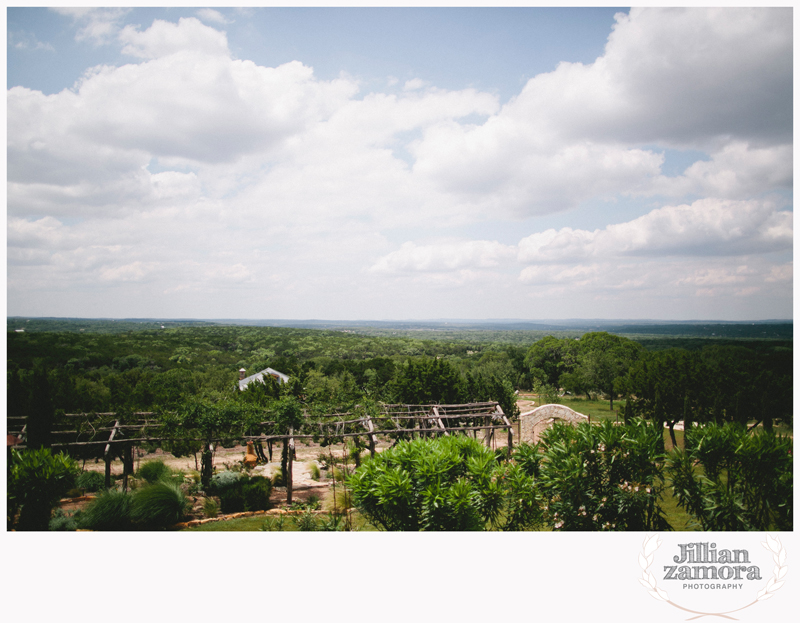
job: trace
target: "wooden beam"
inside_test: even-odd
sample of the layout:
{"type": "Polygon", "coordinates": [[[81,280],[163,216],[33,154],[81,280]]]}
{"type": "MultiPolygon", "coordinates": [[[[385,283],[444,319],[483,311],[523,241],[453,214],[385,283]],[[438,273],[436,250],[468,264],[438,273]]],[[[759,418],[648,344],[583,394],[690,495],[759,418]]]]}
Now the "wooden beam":
{"type": "Polygon", "coordinates": [[[443,423],[442,419],[436,406],[434,406],[432,410],[435,417],[435,420],[441,430],[443,431],[445,436],[449,436],[449,433],[443,423]]]}

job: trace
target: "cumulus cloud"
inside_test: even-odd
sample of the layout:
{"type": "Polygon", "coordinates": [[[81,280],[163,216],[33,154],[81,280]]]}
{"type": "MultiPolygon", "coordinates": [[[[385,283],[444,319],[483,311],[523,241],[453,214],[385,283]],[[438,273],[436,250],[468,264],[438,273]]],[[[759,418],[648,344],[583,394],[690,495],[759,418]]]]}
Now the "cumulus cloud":
{"type": "MultiPolygon", "coordinates": [[[[124,65],[90,67],[72,89],[49,95],[20,86],[7,90],[8,290],[44,306],[55,291],[79,310],[83,299],[98,303],[110,287],[127,294],[126,306],[150,299],[169,301],[178,315],[204,315],[208,305],[245,305],[253,317],[354,315],[346,301],[357,301],[365,315],[447,316],[447,307],[426,307],[445,288],[449,305],[471,310],[479,299],[497,316],[547,317],[545,301],[569,316],[629,315],[613,306],[615,301],[635,301],[641,308],[670,314],[669,301],[747,299],[753,310],[772,301],[791,302],[793,218],[778,196],[792,187],[790,10],[634,10],[619,17],[602,56],[591,64],[565,63],[530,80],[515,99],[502,104],[496,95],[474,89],[445,90],[415,78],[386,92],[361,93],[355,77],[322,80],[300,59],[271,68],[232,55],[218,12],[201,8],[196,17],[123,28],[122,13],[87,10],[70,11],[82,40],[117,44],[126,56],[124,65]],[[596,230],[578,227],[537,228],[536,217],[620,197],[641,202],[638,213],[596,230]],[[705,156],[674,177],[663,173],[665,148],[700,150],[705,156]],[[462,236],[480,223],[492,224],[478,241],[462,236]],[[581,299],[609,305],[572,312],[581,299]],[[399,297],[405,307],[385,307],[399,297]]],[[[604,204],[606,223],[614,221],[614,201],[604,204]]]]}
{"type": "Polygon", "coordinates": [[[758,200],[742,201],[703,199],[688,205],[669,206],[655,210],[630,222],[610,225],[601,230],[589,231],[564,228],[558,231],[551,229],[528,236],[519,243],[519,259],[523,262],[560,262],[590,258],[609,258],[631,256],[668,256],[672,255],[711,256],[726,256],[791,250],[793,240],[793,213],[779,210],[774,203],[758,200]]]}
{"type": "Polygon", "coordinates": [[[686,189],[717,189],[736,197],[776,176],[785,185],[792,165],[786,165],[786,155],[791,152],[792,124],[792,34],[790,9],[732,9],[691,10],[685,9],[633,9],[628,16],[620,13],[603,55],[592,64],[562,63],[555,71],[533,77],[518,96],[482,126],[461,126],[451,122],[429,129],[416,149],[416,171],[433,179],[443,191],[467,195],[488,209],[509,210],[525,215],[549,213],[574,207],[590,197],[620,194],[655,194],[666,185],[660,174],[662,160],[657,151],[640,147],[653,144],[715,151],[713,165],[696,165],[677,183],[686,189]],[[785,159],[771,175],[761,163],[785,159]],[[743,169],[743,159],[756,163],[755,171],[743,169]]]}

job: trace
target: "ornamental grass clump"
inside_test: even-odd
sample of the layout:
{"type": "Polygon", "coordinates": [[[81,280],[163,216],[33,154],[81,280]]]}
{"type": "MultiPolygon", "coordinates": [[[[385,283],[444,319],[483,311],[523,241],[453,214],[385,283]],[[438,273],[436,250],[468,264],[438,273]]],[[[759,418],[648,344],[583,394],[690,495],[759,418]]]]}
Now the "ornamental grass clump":
{"type": "Polygon", "coordinates": [[[373,524],[388,530],[436,530],[458,531],[494,529],[501,530],[516,530],[534,527],[540,522],[540,515],[537,488],[533,478],[515,464],[498,463],[494,452],[476,440],[468,437],[454,435],[437,439],[421,439],[402,442],[364,462],[347,481],[354,504],[373,524]]]}
{"type": "Polygon", "coordinates": [[[153,484],[170,474],[170,469],[162,460],[151,460],[141,465],[136,475],[139,478],[146,480],[149,484],[153,484]]]}
{"type": "Polygon", "coordinates": [[[131,521],[139,527],[145,529],[155,529],[169,527],[181,521],[185,515],[188,499],[178,486],[172,483],[160,481],[137,490],[132,496],[130,511],[131,521]]]}
{"type": "Polygon", "coordinates": [[[80,528],[99,531],[116,531],[129,530],[131,526],[131,495],[111,488],[97,496],[81,514],[78,520],[78,524],[80,528]]]}

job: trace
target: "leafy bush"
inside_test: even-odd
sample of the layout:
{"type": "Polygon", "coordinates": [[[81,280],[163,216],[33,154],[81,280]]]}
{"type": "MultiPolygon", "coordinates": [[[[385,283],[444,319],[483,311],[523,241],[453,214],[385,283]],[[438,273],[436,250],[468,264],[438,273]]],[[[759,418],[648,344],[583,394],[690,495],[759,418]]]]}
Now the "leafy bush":
{"type": "Polygon", "coordinates": [[[515,465],[499,465],[492,451],[476,440],[465,436],[450,436],[442,438],[406,441],[367,460],[348,480],[355,506],[374,524],[388,530],[484,530],[490,526],[502,530],[521,529],[533,526],[538,522],[538,502],[534,480],[515,465]]]}
{"type": "Polygon", "coordinates": [[[316,516],[311,509],[307,509],[302,513],[294,517],[293,520],[299,532],[300,531],[318,531],[318,524],[316,516]]]}
{"type": "Polygon", "coordinates": [[[152,485],[170,473],[169,467],[160,460],[151,460],[141,465],[136,475],[138,478],[142,478],[152,485]]]}
{"type": "Polygon", "coordinates": [[[51,513],[60,498],[74,486],[78,468],[74,460],[62,453],[56,454],[45,448],[41,449],[12,450],[8,470],[7,509],[7,523],[8,529],[44,531],[48,530],[51,513]]]}
{"type": "Polygon", "coordinates": [[[57,508],[49,522],[49,531],[74,531],[79,527],[73,515],[66,514],[60,509],[57,508]]]}
{"type": "Polygon", "coordinates": [[[270,480],[265,477],[254,476],[242,481],[242,490],[244,501],[245,511],[267,510],[270,505],[269,499],[271,494],[272,484],[270,480]]]}
{"type": "Polygon", "coordinates": [[[131,528],[131,502],[132,496],[123,492],[114,489],[110,489],[103,492],[89,504],[78,520],[79,527],[86,529],[101,531],[114,531],[127,530],[131,528]]]}
{"type": "Polygon", "coordinates": [[[137,490],[132,496],[130,511],[131,520],[140,527],[148,529],[165,528],[180,522],[185,513],[188,501],[185,495],[177,485],[160,481],[137,490]]]}
{"type": "MultiPolygon", "coordinates": [[[[665,455],[661,428],[636,418],[628,426],[616,426],[608,420],[597,427],[584,422],[575,427],[557,423],[543,434],[542,445],[544,452],[539,469],[539,482],[547,503],[547,520],[554,530],[663,530],[669,528],[660,505],[665,455]]],[[[521,465],[535,473],[536,463],[530,450],[521,450],[521,465]]]]}
{"type": "Polygon", "coordinates": [[[669,459],[668,471],[672,479],[673,492],[680,506],[686,510],[703,530],[793,530],[793,467],[791,438],[756,429],[748,433],[743,426],[728,424],[723,426],[712,424],[701,428],[694,427],[685,432],[687,451],[677,449],[669,459]]]}
{"type": "Polygon", "coordinates": [[[105,478],[103,473],[88,470],[80,473],[75,482],[77,488],[90,492],[96,492],[105,488],[105,478]]]}
{"type": "Polygon", "coordinates": [[[269,479],[259,476],[249,477],[240,472],[226,471],[213,476],[209,484],[208,493],[219,496],[221,511],[225,513],[260,510],[266,510],[269,506],[269,499],[272,488],[272,483],[269,479]]]}
{"type": "Polygon", "coordinates": [[[219,495],[223,491],[230,488],[238,486],[239,482],[243,476],[242,472],[231,471],[227,470],[214,475],[211,479],[207,488],[208,492],[214,495],[219,495]]]}

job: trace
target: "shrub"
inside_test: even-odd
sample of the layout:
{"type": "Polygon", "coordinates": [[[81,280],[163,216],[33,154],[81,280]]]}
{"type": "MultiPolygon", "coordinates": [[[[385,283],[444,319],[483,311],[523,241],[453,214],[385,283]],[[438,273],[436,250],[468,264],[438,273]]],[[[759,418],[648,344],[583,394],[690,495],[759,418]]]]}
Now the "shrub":
{"type": "Polygon", "coordinates": [[[220,498],[220,508],[223,513],[228,513],[259,510],[266,510],[269,506],[269,499],[272,488],[272,482],[267,478],[260,476],[253,476],[249,477],[240,472],[226,471],[213,476],[209,484],[208,493],[216,495],[220,498]]]}
{"type": "Polygon", "coordinates": [[[74,531],[78,528],[78,524],[74,516],[66,514],[60,509],[56,509],[49,523],[49,531],[74,531]]]}
{"type": "Polygon", "coordinates": [[[105,488],[105,479],[104,474],[94,471],[83,471],[78,476],[75,483],[77,488],[90,492],[96,492],[105,488]]]}
{"type": "Polygon", "coordinates": [[[101,531],[117,531],[131,529],[131,495],[114,489],[110,489],[102,493],[89,504],[78,520],[79,527],[86,529],[101,531]]]}
{"type": "Polygon", "coordinates": [[[56,454],[45,448],[41,449],[12,450],[8,470],[7,509],[7,524],[9,529],[44,531],[48,530],[51,513],[60,498],[74,486],[78,468],[74,460],[62,453],[56,454]]]}
{"type": "Polygon", "coordinates": [[[267,510],[270,505],[269,499],[271,494],[272,484],[270,480],[266,478],[258,476],[254,476],[242,482],[242,492],[244,500],[244,510],[248,511],[267,510]]]}
{"type": "Polygon", "coordinates": [[[245,500],[243,491],[241,486],[236,486],[227,488],[219,492],[220,503],[221,511],[226,514],[230,513],[241,512],[245,510],[245,500]]]}
{"type": "Polygon", "coordinates": [[[155,483],[170,473],[169,467],[160,460],[151,460],[141,465],[136,475],[137,477],[145,480],[151,484],[155,483]]]}
{"type": "Polygon", "coordinates": [[[318,527],[317,519],[312,510],[308,509],[299,515],[295,516],[293,520],[296,526],[299,531],[316,531],[318,527]]]}
{"type": "Polygon", "coordinates": [[[791,438],[758,429],[748,432],[743,426],[711,424],[701,428],[695,427],[685,432],[687,451],[678,449],[669,457],[668,470],[672,480],[672,488],[679,505],[691,515],[695,523],[704,530],[793,530],[793,467],[791,438]]]}
{"type": "Polygon", "coordinates": [[[352,491],[353,503],[374,524],[388,530],[484,530],[490,526],[501,530],[520,529],[533,526],[538,521],[536,511],[539,505],[534,481],[515,466],[499,465],[493,452],[475,439],[456,435],[435,439],[424,439],[402,442],[366,461],[347,482],[352,491]],[[521,503],[532,512],[522,513],[514,509],[521,503]]]}
{"type": "Polygon", "coordinates": [[[311,479],[317,481],[320,479],[321,475],[320,469],[316,463],[312,462],[309,466],[309,471],[311,479]]]}
{"type": "MultiPolygon", "coordinates": [[[[663,488],[663,464],[665,459],[662,428],[636,418],[627,426],[616,426],[608,420],[597,427],[584,422],[575,427],[558,423],[543,433],[542,444],[544,454],[539,469],[540,477],[539,482],[547,503],[547,521],[554,530],[663,530],[669,528],[660,505],[661,492],[663,488]]],[[[529,450],[523,450],[521,466],[528,464],[527,469],[535,470],[529,450]]]]}
{"type": "Polygon", "coordinates": [[[176,484],[160,481],[137,490],[132,496],[130,517],[133,522],[146,529],[165,528],[180,522],[184,515],[188,501],[185,495],[176,484]]]}
{"type": "Polygon", "coordinates": [[[223,471],[211,477],[207,491],[213,495],[220,495],[224,490],[238,486],[239,482],[243,476],[241,472],[231,471],[223,471]]]}
{"type": "Polygon", "coordinates": [[[217,516],[219,512],[219,506],[216,500],[207,496],[203,501],[203,510],[204,516],[208,518],[212,518],[217,516]]]}

